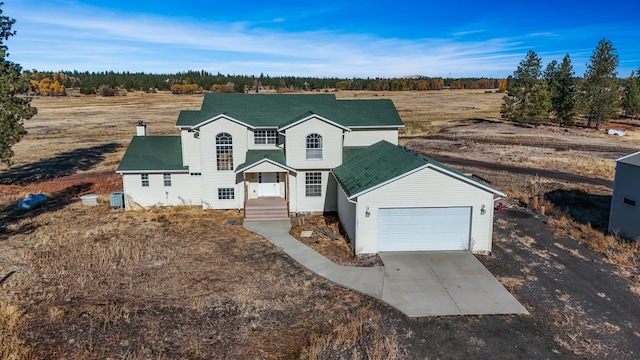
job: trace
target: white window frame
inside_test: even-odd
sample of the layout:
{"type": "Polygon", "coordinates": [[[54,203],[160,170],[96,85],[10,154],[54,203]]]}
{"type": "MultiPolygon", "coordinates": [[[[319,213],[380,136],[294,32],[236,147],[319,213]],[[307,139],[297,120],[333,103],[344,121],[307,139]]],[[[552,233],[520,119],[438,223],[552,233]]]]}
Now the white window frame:
{"type": "Polygon", "coordinates": [[[305,172],[305,197],[322,197],[322,172],[305,172]]]}
{"type": "Polygon", "coordinates": [[[172,182],[171,173],[163,173],[163,183],[165,187],[170,187],[172,186],[172,182]]]}
{"type": "Polygon", "coordinates": [[[323,160],[323,140],[322,136],[316,133],[313,133],[306,136],[306,160],[323,160]]]}
{"type": "Polygon", "coordinates": [[[216,135],[216,167],[218,171],[233,171],[233,143],[232,136],[225,132],[223,132],[216,135]]]}
{"type": "Polygon", "coordinates": [[[265,129],[261,130],[254,130],[254,145],[273,145],[277,144],[278,135],[277,130],[269,129],[265,129]]]}
{"type": "Polygon", "coordinates": [[[141,187],[149,187],[150,185],[149,177],[149,173],[141,173],[141,187]]]}
{"type": "Polygon", "coordinates": [[[231,200],[235,199],[235,189],[233,188],[218,188],[218,199],[221,200],[231,200]]]}

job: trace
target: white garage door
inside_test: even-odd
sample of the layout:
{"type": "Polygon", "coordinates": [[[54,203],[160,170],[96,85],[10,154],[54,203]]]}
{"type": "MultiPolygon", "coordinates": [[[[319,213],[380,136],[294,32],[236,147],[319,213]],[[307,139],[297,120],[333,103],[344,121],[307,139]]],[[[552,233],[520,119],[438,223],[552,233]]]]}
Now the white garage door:
{"type": "Polygon", "coordinates": [[[378,251],[420,251],[443,250],[467,250],[469,246],[471,218],[471,207],[451,207],[449,208],[389,208],[379,209],[378,230],[378,251]]]}

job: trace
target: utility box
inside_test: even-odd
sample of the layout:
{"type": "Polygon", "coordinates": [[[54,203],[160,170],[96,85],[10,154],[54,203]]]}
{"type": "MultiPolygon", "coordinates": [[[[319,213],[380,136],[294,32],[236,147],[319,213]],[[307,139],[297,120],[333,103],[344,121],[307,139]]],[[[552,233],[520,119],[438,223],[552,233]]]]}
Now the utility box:
{"type": "Polygon", "coordinates": [[[120,208],[124,208],[124,192],[115,192],[110,195],[110,205],[111,207],[120,208]]]}
{"type": "Polygon", "coordinates": [[[88,206],[97,206],[98,204],[98,195],[93,194],[89,194],[80,197],[83,205],[88,206]]]}

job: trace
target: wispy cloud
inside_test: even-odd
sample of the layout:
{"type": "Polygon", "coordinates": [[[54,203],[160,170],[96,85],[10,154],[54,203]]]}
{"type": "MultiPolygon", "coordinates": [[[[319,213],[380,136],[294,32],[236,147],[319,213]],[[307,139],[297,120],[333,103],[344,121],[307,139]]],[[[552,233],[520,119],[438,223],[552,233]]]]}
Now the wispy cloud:
{"type": "Polygon", "coordinates": [[[478,30],[474,30],[464,31],[455,32],[451,35],[456,36],[462,36],[475,34],[482,33],[486,31],[485,29],[476,29],[478,30]]]}
{"type": "Polygon", "coordinates": [[[534,32],[536,33],[532,33],[525,35],[528,37],[558,37],[559,35],[552,32],[534,32]]]}
{"type": "MultiPolygon", "coordinates": [[[[24,15],[21,21],[29,24],[29,29],[24,28],[20,33],[24,44],[37,45],[19,49],[20,58],[25,60],[25,66],[36,59],[46,59],[54,66],[58,61],[62,65],[65,59],[92,70],[120,68],[116,70],[140,70],[157,71],[160,64],[154,57],[173,58],[177,62],[165,64],[163,71],[185,70],[175,67],[219,67],[215,71],[252,72],[259,68],[275,74],[330,76],[400,76],[416,73],[437,76],[459,71],[467,58],[489,57],[497,51],[503,50],[501,41],[454,43],[445,39],[422,39],[416,40],[386,39],[368,35],[352,35],[328,31],[286,32],[252,27],[239,23],[177,21],[171,18],[94,12],[84,9],[52,16],[48,11],[34,11],[24,15]],[[179,54],[186,51],[193,51],[198,55],[189,60],[179,54]],[[45,34],[31,30],[39,28],[53,29],[45,34]],[[260,61],[260,56],[269,59],[260,61]],[[145,59],[145,53],[151,57],[145,59]]],[[[489,67],[473,70],[497,70],[495,63],[489,67]]],[[[42,63],[27,67],[44,67],[42,63]]]]}
{"type": "MultiPolygon", "coordinates": [[[[31,7],[15,5],[7,14],[18,19],[18,35],[8,43],[12,59],[30,69],[49,70],[72,69],[95,71],[113,70],[119,71],[172,72],[203,68],[215,72],[242,74],[299,75],[352,77],[402,76],[417,74],[429,76],[506,76],[511,74],[528,49],[555,58],[569,51],[567,46],[549,45],[580,38],[578,31],[561,33],[553,31],[502,34],[484,26],[465,26],[467,30],[448,32],[453,36],[411,37],[377,35],[373,30],[354,32],[340,29],[328,30],[305,30],[287,29],[291,16],[301,21],[314,15],[303,11],[255,20],[229,21],[114,11],[80,4],[74,1],[31,7]]],[[[577,55],[571,57],[582,65],[588,58],[588,47],[573,40],[577,55]]],[[[322,10],[332,15],[338,8],[329,6],[322,10]]],[[[15,0],[24,5],[26,1],[15,0]]]]}

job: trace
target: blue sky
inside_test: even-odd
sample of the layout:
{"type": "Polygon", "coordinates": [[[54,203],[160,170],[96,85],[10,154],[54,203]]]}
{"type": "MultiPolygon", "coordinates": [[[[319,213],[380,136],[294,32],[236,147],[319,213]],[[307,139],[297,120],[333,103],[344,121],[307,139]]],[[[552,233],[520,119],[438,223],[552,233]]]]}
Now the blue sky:
{"type": "Polygon", "coordinates": [[[413,75],[452,77],[505,77],[511,75],[528,50],[533,50],[547,63],[552,60],[560,61],[569,52],[577,75],[583,75],[590,56],[600,39],[605,38],[612,41],[620,57],[619,77],[628,77],[631,71],[640,68],[640,1],[508,1],[378,1],[323,0],[319,1],[245,0],[238,1],[148,0],[4,0],[3,14],[16,19],[17,35],[8,40],[10,60],[21,64],[23,68],[41,70],[120,71],[164,73],[203,69],[215,73],[253,75],[258,74],[330,77],[395,77],[413,75]]]}

